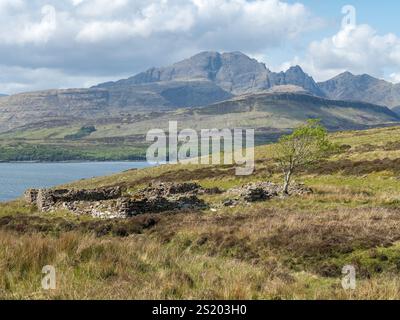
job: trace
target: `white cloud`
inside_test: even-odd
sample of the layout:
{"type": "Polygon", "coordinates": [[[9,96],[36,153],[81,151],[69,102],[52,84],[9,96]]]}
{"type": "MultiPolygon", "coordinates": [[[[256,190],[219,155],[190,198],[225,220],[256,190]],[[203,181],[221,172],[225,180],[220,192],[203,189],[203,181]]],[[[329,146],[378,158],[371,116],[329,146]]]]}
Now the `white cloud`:
{"type": "MultiPolygon", "coordinates": [[[[63,75],[73,74],[88,78],[109,77],[120,74],[132,74],[154,66],[161,66],[189,56],[203,50],[235,51],[239,50],[251,55],[263,54],[271,48],[276,48],[287,42],[297,38],[315,26],[318,20],[310,14],[305,6],[299,3],[291,4],[278,0],[92,0],[0,0],[0,61],[4,66],[17,67],[27,70],[60,70],[63,75]]],[[[55,87],[61,85],[61,81],[45,83],[39,80],[43,87],[55,87]]],[[[15,83],[13,73],[8,74],[10,83],[15,83]]],[[[10,93],[3,84],[0,91],[10,93]]],[[[30,88],[38,89],[34,80],[30,88]]],[[[68,76],[65,82],[71,84],[68,76]]]]}
{"type": "Polygon", "coordinates": [[[390,78],[392,82],[396,83],[400,83],[400,73],[392,73],[391,75],[390,73],[390,78]]]}
{"type": "Polygon", "coordinates": [[[119,79],[125,75],[117,75],[114,77],[93,77],[85,75],[73,75],[64,73],[62,70],[55,69],[41,68],[33,69],[0,65],[0,85],[2,92],[10,93],[15,92],[23,92],[35,90],[40,90],[46,88],[61,88],[59,89],[82,87],[89,87],[102,82],[119,79]],[[12,76],[11,82],[9,74],[12,76]],[[51,82],[52,86],[48,86],[51,82]]]}
{"type": "Polygon", "coordinates": [[[96,21],[85,23],[77,36],[77,40],[81,42],[89,41],[90,42],[99,42],[107,40],[126,39],[138,37],[148,38],[157,33],[186,33],[195,23],[195,19],[194,14],[190,5],[171,5],[165,1],[161,1],[158,3],[152,3],[144,7],[138,12],[127,19],[117,20],[96,21]]]}
{"type": "Polygon", "coordinates": [[[6,12],[21,8],[25,5],[24,4],[23,0],[0,0],[0,13],[3,14],[6,12]]]}
{"type": "MultiPolygon", "coordinates": [[[[242,39],[248,37],[252,39],[257,38],[262,48],[269,41],[275,43],[283,39],[292,38],[309,28],[310,24],[308,20],[309,15],[305,7],[299,3],[291,5],[277,0],[257,0],[253,1],[239,0],[159,0],[147,2],[140,7],[136,6],[131,7],[130,14],[119,20],[104,20],[85,23],[77,38],[81,41],[103,41],[114,37],[125,38],[146,37],[169,34],[181,35],[193,40],[218,43],[216,42],[237,38],[242,39]],[[259,40],[264,37],[264,41],[259,40]]],[[[84,4],[88,6],[95,2],[104,2],[99,0],[91,0],[84,4]]],[[[102,12],[105,5],[96,4],[102,12]]],[[[112,12],[112,8],[104,10],[106,12],[112,12]]],[[[119,3],[122,6],[127,3],[119,3]]]]}
{"type": "Polygon", "coordinates": [[[111,0],[113,1],[107,0],[72,0],[74,5],[75,6],[79,6],[77,13],[86,16],[91,17],[95,17],[99,16],[102,17],[111,15],[117,11],[127,8],[129,4],[129,0],[111,0]]]}
{"type": "Polygon", "coordinates": [[[386,70],[392,70],[391,73],[395,74],[400,72],[400,38],[391,33],[383,35],[379,35],[376,30],[366,24],[353,27],[342,28],[339,32],[330,38],[326,38],[320,41],[315,41],[310,44],[307,56],[303,63],[304,67],[318,79],[326,79],[339,73],[345,71],[349,71],[358,74],[368,73],[377,77],[383,77],[389,80],[396,79],[396,76],[390,76],[386,70]]]}
{"type": "Polygon", "coordinates": [[[41,17],[37,21],[26,19],[25,15],[12,18],[8,16],[4,19],[6,22],[3,28],[0,26],[0,36],[3,42],[8,45],[14,45],[12,44],[22,45],[31,43],[32,44],[39,44],[48,42],[57,29],[57,22],[56,11],[54,7],[49,5],[44,5],[40,10],[41,17]]]}

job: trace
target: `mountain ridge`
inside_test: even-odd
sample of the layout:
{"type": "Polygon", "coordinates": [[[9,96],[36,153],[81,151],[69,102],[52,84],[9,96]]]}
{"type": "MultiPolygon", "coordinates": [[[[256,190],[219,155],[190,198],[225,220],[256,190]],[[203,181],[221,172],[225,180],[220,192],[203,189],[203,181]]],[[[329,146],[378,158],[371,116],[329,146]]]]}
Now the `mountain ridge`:
{"type": "Polygon", "coordinates": [[[264,92],[271,93],[293,92],[310,94],[318,97],[336,100],[348,100],[354,103],[365,102],[392,107],[396,112],[400,112],[400,88],[400,84],[394,84],[366,75],[356,76],[347,71],[327,81],[318,83],[299,66],[293,66],[284,72],[272,72],[262,63],[240,52],[221,53],[212,51],[205,51],[189,58],[161,68],[152,68],[128,78],[113,82],[102,83],[87,89],[45,90],[0,97],[0,132],[6,131],[40,121],[53,121],[79,118],[94,119],[108,117],[118,117],[122,114],[132,114],[173,110],[179,108],[196,108],[228,100],[238,96],[256,94],[264,92]]]}
{"type": "Polygon", "coordinates": [[[265,64],[249,57],[241,52],[236,52],[222,53],[210,51],[205,51],[166,67],[156,68],[151,68],[132,77],[114,82],[106,82],[91,88],[107,88],[120,87],[170,81],[204,80],[212,82],[226,91],[236,95],[266,90],[277,85],[295,85],[300,86],[314,94],[322,97],[324,94],[318,87],[317,83],[298,66],[291,67],[285,72],[274,73],[267,68],[265,64]]]}
{"type": "Polygon", "coordinates": [[[363,101],[387,106],[393,108],[400,105],[400,83],[396,84],[380,79],[371,76],[367,74],[355,75],[352,72],[346,71],[329,80],[317,83],[326,96],[333,99],[342,100],[363,101]]]}

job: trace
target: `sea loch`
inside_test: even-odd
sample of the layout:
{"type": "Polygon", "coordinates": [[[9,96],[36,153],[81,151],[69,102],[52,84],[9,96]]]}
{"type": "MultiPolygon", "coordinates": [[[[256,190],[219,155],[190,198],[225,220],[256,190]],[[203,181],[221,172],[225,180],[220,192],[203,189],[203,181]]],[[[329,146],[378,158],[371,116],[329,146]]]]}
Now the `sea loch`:
{"type": "Polygon", "coordinates": [[[148,167],[150,165],[146,162],[67,162],[57,163],[0,163],[0,202],[7,201],[17,198],[22,195],[25,190],[29,188],[46,188],[51,187],[81,179],[107,175],[131,169],[148,167]]]}

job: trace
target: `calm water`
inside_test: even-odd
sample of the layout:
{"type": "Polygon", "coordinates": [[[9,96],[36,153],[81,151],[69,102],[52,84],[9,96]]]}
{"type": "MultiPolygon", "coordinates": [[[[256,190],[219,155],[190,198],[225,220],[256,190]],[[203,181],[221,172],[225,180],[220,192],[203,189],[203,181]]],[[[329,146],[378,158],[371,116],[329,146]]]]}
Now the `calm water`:
{"type": "Polygon", "coordinates": [[[145,162],[86,162],[82,163],[0,163],[0,201],[5,201],[14,199],[20,197],[27,188],[46,188],[70,182],[84,178],[88,178],[112,174],[134,168],[142,168],[150,166],[145,162]]]}

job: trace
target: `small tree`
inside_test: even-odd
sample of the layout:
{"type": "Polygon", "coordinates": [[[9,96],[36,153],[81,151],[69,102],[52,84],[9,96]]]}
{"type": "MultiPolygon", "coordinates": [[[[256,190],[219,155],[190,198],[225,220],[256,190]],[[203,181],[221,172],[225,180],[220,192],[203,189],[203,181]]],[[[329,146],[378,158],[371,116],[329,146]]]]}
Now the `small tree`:
{"type": "Polygon", "coordinates": [[[332,149],[333,145],[328,141],[327,134],[327,130],[321,125],[319,120],[308,120],[306,124],[301,126],[294,130],[293,134],[282,136],[274,147],[275,159],[282,170],[284,175],[284,181],[283,190],[284,194],[288,194],[289,187],[294,173],[298,170],[299,167],[305,167],[311,165],[327,156],[332,149]]]}

